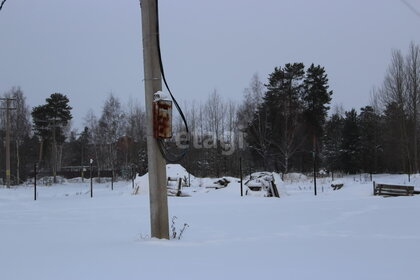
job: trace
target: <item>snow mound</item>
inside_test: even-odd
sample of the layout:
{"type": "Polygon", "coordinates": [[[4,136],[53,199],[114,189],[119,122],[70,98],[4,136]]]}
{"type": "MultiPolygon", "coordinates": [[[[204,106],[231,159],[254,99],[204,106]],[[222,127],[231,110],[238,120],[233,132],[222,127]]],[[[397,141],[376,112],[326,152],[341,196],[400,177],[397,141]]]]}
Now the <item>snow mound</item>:
{"type": "Polygon", "coordinates": [[[67,179],[67,182],[70,183],[84,183],[82,182],[86,181],[90,179],[84,179],[83,181],[81,177],[76,177],[74,178],[67,179]]]}
{"type": "MultiPolygon", "coordinates": [[[[166,175],[167,177],[188,178],[188,172],[182,165],[178,164],[167,164],[166,167],[166,175]]],[[[145,174],[141,176],[137,175],[134,181],[134,188],[139,188],[139,193],[149,193],[149,180],[148,173],[145,174]]],[[[192,176],[191,174],[191,179],[196,179],[192,176]]],[[[132,183],[130,182],[129,186],[132,186],[132,183]]]]}
{"type": "Polygon", "coordinates": [[[307,176],[303,174],[299,173],[288,173],[283,175],[283,178],[285,181],[296,182],[307,180],[307,176]]]}
{"type": "Polygon", "coordinates": [[[343,184],[344,186],[344,181],[340,179],[339,180],[335,180],[331,182],[331,185],[336,185],[343,184]]]}
{"type": "Polygon", "coordinates": [[[188,176],[188,172],[182,165],[178,164],[167,164],[166,168],[167,176],[170,177],[179,177],[183,178],[188,176]]]}

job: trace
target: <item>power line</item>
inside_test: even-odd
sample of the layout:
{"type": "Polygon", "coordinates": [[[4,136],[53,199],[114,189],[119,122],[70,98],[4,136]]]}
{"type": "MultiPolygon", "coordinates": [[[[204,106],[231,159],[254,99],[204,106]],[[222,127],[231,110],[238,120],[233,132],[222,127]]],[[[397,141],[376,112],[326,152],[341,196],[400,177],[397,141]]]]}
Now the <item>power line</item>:
{"type": "Polygon", "coordinates": [[[177,101],[171,91],[168,84],[166,79],[163,65],[162,58],[160,43],[160,38],[159,15],[159,11],[158,6],[159,8],[158,0],[156,0],[156,32],[157,50],[160,69],[161,75],[165,85],[173,101],[176,108],[179,113],[184,124],[186,130],[187,136],[186,142],[187,148],[177,154],[171,152],[166,144],[165,140],[158,138],[159,148],[163,156],[168,162],[172,163],[179,162],[188,152],[190,147],[189,130],[187,121],[185,116],[177,101]]]}
{"type": "Polygon", "coordinates": [[[10,111],[12,110],[16,110],[16,108],[12,108],[10,105],[11,100],[12,101],[16,101],[16,99],[12,98],[0,98],[0,100],[5,101],[6,103],[6,107],[4,108],[0,108],[0,110],[6,110],[6,139],[5,143],[6,149],[6,182],[7,188],[10,188],[10,179],[11,175],[10,168],[10,136],[11,132],[10,123],[10,111]]]}
{"type": "Polygon", "coordinates": [[[419,17],[420,17],[420,11],[419,11],[412,5],[406,0],[399,0],[403,3],[414,13],[419,17]]]}
{"type": "Polygon", "coordinates": [[[0,10],[2,10],[3,6],[6,1],[7,0],[3,0],[0,5],[0,10]]]}

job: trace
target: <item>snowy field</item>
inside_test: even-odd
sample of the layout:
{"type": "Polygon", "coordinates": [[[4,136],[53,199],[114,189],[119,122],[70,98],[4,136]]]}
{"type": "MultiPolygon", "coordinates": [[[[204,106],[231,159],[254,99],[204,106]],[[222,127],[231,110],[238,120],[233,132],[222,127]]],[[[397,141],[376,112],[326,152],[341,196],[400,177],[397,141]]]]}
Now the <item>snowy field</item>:
{"type": "MultiPolygon", "coordinates": [[[[0,279],[38,279],[42,280],[83,279],[307,279],[335,280],[350,279],[420,279],[420,196],[387,198],[372,196],[372,184],[366,176],[351,176],[338,179],[344,183],[343,189],[332,191],[330,179],[318,179],[318,196],[314,198],[311,180],[293,173],[282,182],[277,175],[276,180],[281,198],[241,197],[239,183],[234,178],[227,188],[220,189],[206,188],[215,180],[192,178],[192,187],[187,190],[191,197],[168,197],[170,217],[176,216],[175,223],[178,232],[186,222],[189,226],[179,240],[157,240],[149,238],[149,202],[146,177],[136,178],[136,186],[140,186],[139,195],[132,195],[131,182],[118,182],[111,191],[110,183],[94,184],[94,198],[90,197],[88,181],[48,186],[38,186],[38,201],[33,201],[33,188],[29,186],[9,189],[0,188],[0,279]]],[[[374,175],[374,181],[382,183],[408,184],[406,175],[374,175]]],[[[167,175],[174,176],[184,176],[183,169],[171,165],[167,175]]],[[[411,184],[420,190],[420,177],[413,176],[411,184]]]]}

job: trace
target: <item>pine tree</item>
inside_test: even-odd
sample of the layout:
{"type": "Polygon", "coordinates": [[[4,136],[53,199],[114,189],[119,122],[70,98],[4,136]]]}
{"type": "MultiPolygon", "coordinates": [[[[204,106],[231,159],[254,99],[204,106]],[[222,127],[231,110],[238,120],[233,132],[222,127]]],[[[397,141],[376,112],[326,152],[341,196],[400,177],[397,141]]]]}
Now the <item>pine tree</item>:
{"type": "Polygon", "coordinates": [[[374,173],[378,172],[378,160],[381,149],[380,140],[380,117],[374,110],[370,105],[365,107],[361,108],[361,112],[359,116],[360,126],[360,149],[361,167],[365,172],[374,173]]]}
{"type": "Polygon", "coordinates": [[[307,70],[304,82],[304,90],[302,91],[303,111],[304,120],[309,132],[312,141],[308,141],[308,143],[312,142],[314,173],[317,169],[318,153],[319,147],[322,147],[323,126],[324,126],[329,108],[328,104],[330,103],[331,99],[332,91],[329,91],[328,79],[324,68],[319,65],[315,67],[313,63],[307,70]]]}
{"type": "Polygon", "coordinates": [[[352,109],[351,111],[345,113],[345,117],[344,121],[342,137],[343,139],[341,149],[341,161],[343,165],[343,171],[351,173],[355,173],[359,172],[361,168],[360,161],[360,129],[358,117],[356,110],[352,109]]]}
{"type": "Polygon", "coordinates": [[[344,120],[342,116],[338,114],[334,114],[326,123],[325,128],[324,140],[323,155],[325,159],[325,165],[328,171],[332,172],[336,171],[343,170],[343,164],[341,161],[341,150],[343,138],[342,136],[344,123],[344,120]]]}
{"type": "Polygon", "coordinates": [[[304,82],[304,90],[302,93],[302,97],[304,108],[304,114],[306,123],[308,124],[312,131],[312,135],[320,138],[323,134],[323,126],[326,120],[327,114],[330,107],[328,105],[331,101],[331,96],[333,92],[329,90],[328,79],[324,68],[319,65],[315,67],[313,63],[307,70],[304,82]]]}
{"type": "Polygon", "coordinates": [[[405,123],[407,121],[407,117],[402,111],[400,106],[395,102],[390,102],[386,107],[384,111],[384,144],[384,156],[386,164],[385,168],[387,172],[403,172],[407,171],[409,167],[408,162],[406,150],[406,142],[402,141],[402,135],[404,129],[401,124],[402,119],[405,123]]]}
{"type": "Polygon", "coordinates": [[[72,108],[68,105],[69,99],[64,95],[60,93],[53,93],[46,100],[46,104],[34,107],[31,114],[33,119],[35,133],[40,137],[41,141],[40,153],[39,160],[42,161],[43,157],[43,143],[46,142],[50,144],[51,150],[52,172],[55,180],[57,169],[57,145],[61,145],[65,140],[64,128],[67,126],[72,118],[71,111],[72,108]]]}
{"type": "Polygon", "coordinates": [[[302,146],[303,142],[300,136],[302,128],[301,123],[301,119],[302,103],[300,97],[303,88],[302,81],[304,77],[304,63],[288,63],[282,68],[275,68],[274,72],[269,77],[269,82],[266,86],[267,92],[264,98],[263,105],[267,111],[267,118],[270,123],[270,134],[272,138],[272,143],[273,153],[278,155],[280,164],[282,168],[283,173],[287,173],[291,167],[291,160],[302,146]]]}
{"type": "Polygon", "coordinates": [[[64,131],[63,128],[68,125],[69,121],[72,119],[71,110],[72,108],[68,105],[69,99],[64,95],[60,93],[53,93],[50,97],[46,99],[46,104],[38,106],[33,108],[32,112],[32,116],[34,125],[35,133],[39,136],[44,140],[51,138],[54,131],[56,135],[56,139],[57,143],[63,143],[65,139],[64,131]]]}

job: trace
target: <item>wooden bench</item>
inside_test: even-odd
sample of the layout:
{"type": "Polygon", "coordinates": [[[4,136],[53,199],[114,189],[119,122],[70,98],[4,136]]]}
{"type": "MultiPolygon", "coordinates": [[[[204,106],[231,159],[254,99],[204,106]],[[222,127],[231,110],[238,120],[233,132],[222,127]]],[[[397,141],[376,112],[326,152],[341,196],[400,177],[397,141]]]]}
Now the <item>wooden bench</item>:
{"type": "Polygon", "coordinates": [[[342,183],[340,184],[331,184],[331,186],[333,189],[334,190],[338,190],[342,188],[344,184],[342,183]]]}
{"type": "Polygon", "coordinates": [[[377,184],[373,181],[373,194],[375,195],[390,196],[411,196],[419,193],[418,191],[414,191],[414,186],[395,185],[387,184],[377,184]]]}

